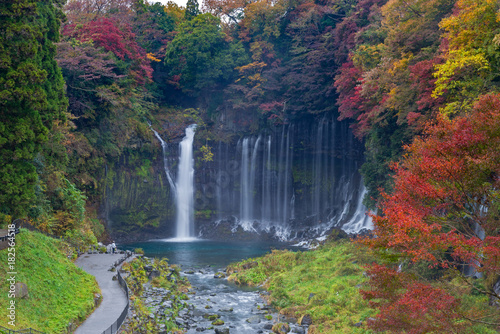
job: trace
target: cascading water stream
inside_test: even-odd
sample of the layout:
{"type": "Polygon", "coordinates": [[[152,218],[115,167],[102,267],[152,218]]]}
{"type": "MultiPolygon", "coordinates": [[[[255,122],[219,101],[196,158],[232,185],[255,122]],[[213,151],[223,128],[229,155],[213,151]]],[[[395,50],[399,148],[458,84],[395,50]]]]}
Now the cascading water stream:
{"type": "Polygon", "coordinates": [[[161,137],[157,131],[153,129],[150,124],[150,127],[154,134],[156,138],[160,141],[162,148],[163,155],[164,169],[167,179],[172,190],[175,195],[176,192],[176,186],[173,180],[172,176],[168,167],[167,152],[168,147],[166,143],[161,137]]]}
{"type": "Polygon", "coordinates": [[[371,217],[366,214],[368,210],[363,204],[363,199],[367,192],[367,190],[361,181],[360,189],[357,201],[357,205],[354,213],[349,221],[342,226],[343,230],[348,233],[356,233],[363,229],[373,229],[373,223],[371,217]]]}
{"type": "Polygon", "coordinates": [[[179,145],[180,147],[180,153],[178,171],[178,175],[176,185],[176,235],[175,240],[180,241],[188,241],[195,240],[194,235],[194,171],[193,148],[193,143],[196,127],[196,123],[186,128],[186,135],[179,145]]]}
{"type": "MultiPolygon", "coordinates": [[[[360,157],[360,147],[355,143],[347,125],[325,116],[310,123],[288,124],[239,139],[237,143],[218,142],[219,160],[211,173],[215,176],[212,182],[215,188],[214,192],[201,190],[208,202],[218,209],[216,227],[229,228],[232,233],[239,231],[261,234],[266,233],[281,240],[285,240],[323,236],[333,228],[346,225],[346,229],[353,233],[364,228],[371,228],[370,218],[365,215],[367,209],[361,203],[366,192],[359,174],[357,162],[360,157]]],[[[208,228],[199,231],[201,236],[219,237],[208,228]]]]}
{"type": "Polygon", "coordinates": [[[242,222],[247,223],[251,220],[249,208],[250,204],[249,202],[251,194],[250,189],[249,161],[249,138],[244,138],[242,142],[242,149],[241,172],[241,187],[240,210],[240,214],[242,222]]]}

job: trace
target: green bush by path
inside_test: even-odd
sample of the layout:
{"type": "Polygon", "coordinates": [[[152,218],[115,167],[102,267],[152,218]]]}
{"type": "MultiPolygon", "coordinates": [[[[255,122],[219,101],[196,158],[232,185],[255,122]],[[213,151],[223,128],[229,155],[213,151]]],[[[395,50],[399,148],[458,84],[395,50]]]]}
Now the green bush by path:
{"type": "Polygon", "coordinates": [[[371,333],[365,328],[366,319],[374,315],[375,311],[368,306],[359,293],[359,288],[365,283],[363,264],[369,262],[373,259],[368,253],[347,241],[341,241],[326,245],[316,250],[303,252],[275,251],[260,258],[246,260],[228,267],[229,280],[240,284],[261,285],[270,292],[269,302],[283,314],[299,319],[306,314],[312,318],[313,325],[309,328],[309,334],[320,333],[324,334],[333,333],[371,333]],[[353,326],[362,321],[362,327],[353,326]]]}
{"type": "Polygon", "coordinates": [[[30,327],[46,333],[65,333],[69,323],[82,322],[93,309],[94,305],[94,295],[100,292],[94,277],[86,273],[71,262],[63,252],[66,245],[62,242],[39,233],[24,230],[16,236],[15,259],[16,281],[27,284],[29,297],[20,299],[16,297],[16,327],[8,326],[7,309],[3,306],[9,304],[7,279],[8,265],[8,248],[0,251],[0,294],[0,325],[14,329],[21,329],[30,327]]]}

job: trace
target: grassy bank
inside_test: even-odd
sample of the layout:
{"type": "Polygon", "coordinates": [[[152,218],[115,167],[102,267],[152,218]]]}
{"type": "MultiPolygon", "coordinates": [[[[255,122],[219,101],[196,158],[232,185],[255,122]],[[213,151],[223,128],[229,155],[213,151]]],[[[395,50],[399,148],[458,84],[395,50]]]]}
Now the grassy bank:
{"type": "Polygon", "coordinates": [[[256,285],[262,285],[270,292],[269,301],[282,314],[300,319],[307,315],[313,320],[309,330],[309,334],[346,333],[370,333],[364,326],[366,319],[376,314],[362,298],[358,291],[365,281],[363,264],[371,261],[372,257],[365,251],[358,249],[351,243],[347,241],[339,241],[333,243],[329,243],[316,250],[303,252],[275,251],[260,258],[251,259],[228,266],[229,279],[239,284],[256,285]]]}
{"type": "MultiPolygon", "coordinates": [[[[84,320],[94,307],[94,295],[100,291],[93,277],[77,267],[69,260],[65,254],[66,245],[62,242],[39,233],[24,230],[16,236],[15,261],[16,281],[27,284],[29,296],[21,299],[15,298],[16,316],[16,327],[8,326],[7,307],[2,307],[0,311],[0,325],[14,329],[21,329],[30,327],[46,333],[66,333],[68,324],[84,320]]],[[[0,305],[9,305],[7,274],[10,271],[8,267],[8,249],[0,250],[0,278],[1,284],[0,305]]]]}

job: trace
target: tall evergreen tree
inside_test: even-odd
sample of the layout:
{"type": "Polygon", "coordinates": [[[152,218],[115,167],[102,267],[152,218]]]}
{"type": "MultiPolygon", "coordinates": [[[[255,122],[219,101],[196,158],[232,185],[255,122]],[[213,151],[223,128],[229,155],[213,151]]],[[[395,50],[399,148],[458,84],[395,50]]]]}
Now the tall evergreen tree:
{"type": "Polygon", "coordinates": [[[37,1],[33,0],[7,0],[0,2],[0,215],[5,214],[15,217],[25,215],[35,195],[35,188],[38,178],[35,160],[43,142],[47,140],[47,135],[54,120],[63,118],[67,103],[64,93],[64,82],[60,71],[54,59],[56,50],[54,43],[59,40],[59,29],[63,14],[61,9],[62,1],[56,0],[37,1]]]}
{"type": "Polygon", "coordinates": [[[185,17],[187,21],[191,20],[195,17],[200,14],[199,5],[197,0],[188,0],[187,3],[185,13],[185,17]]]}

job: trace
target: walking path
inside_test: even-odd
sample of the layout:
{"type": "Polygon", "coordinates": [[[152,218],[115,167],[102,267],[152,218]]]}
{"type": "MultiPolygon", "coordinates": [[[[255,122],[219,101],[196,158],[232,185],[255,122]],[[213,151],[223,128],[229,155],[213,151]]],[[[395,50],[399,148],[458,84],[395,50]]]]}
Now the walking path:
{"type": "Polygon", "coordinates": [[[126,305],[127,301],[124,291],[120,286],[117,280],[113,282],[112,277],[117,274],[108,270],[116,261],[123,257],[123,254],[82,254],[75,262],[76,265],[95,277],[101,290],[102,296],[102,300],[100,306],[88,317],[86,321],[77,328],[74,334],[100,334],[115,322],[121,314],[126,305]]]}

